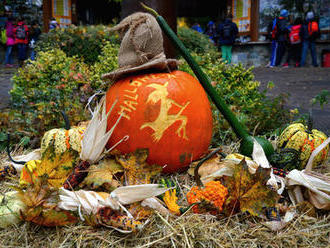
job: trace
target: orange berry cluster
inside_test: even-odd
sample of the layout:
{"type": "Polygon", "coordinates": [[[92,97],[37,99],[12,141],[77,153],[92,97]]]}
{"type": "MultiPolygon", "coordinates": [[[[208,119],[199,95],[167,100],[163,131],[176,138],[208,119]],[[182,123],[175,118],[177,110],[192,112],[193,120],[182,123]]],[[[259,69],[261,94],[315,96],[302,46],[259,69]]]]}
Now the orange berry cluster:
{"type": "Polygon", "coordinates": [[[222,211],[222,206],[226,199],[228,192],[227,188],[218,181],[210,181],[205,184],[205,187],[201,188],[194,186],[186,195],[189,204],[199,203],[192,208],[194,213],[199,213],[210,212],[211,214],[215,214],[218,212],[222,211]],[[210,209],[206,206],[211,206],[210,209]]]}

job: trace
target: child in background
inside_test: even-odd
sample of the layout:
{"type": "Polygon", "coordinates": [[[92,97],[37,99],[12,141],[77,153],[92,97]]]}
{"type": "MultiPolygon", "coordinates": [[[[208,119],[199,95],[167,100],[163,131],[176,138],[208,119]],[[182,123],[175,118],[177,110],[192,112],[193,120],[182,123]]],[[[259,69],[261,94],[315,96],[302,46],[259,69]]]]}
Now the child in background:
{"type": "Polygon", "coordinates": [[[28,30],[29,32],[27,25],[25,25],[24,20],[23,18],[19,18],[17,25],[18,26],[14,29],[15,43],[16,45],[17,43],[18,52],[18,56],[19,66],[22,67],[26,58],[27,58],[26,53],[28,41],[28,30]]]}
{"type": "Polygon", "coordinates": [[[14,19],[11,17],[9,17],[8,20],[5,25],[7,39],[6,43],[6,47],[5,62],[6,67],[13,67],[12,53],[14,45],[15,45],[14,29],[15,29],[14,23],[14,19]]]}
{"type": "Polygon", "coordinates": [[[31,36],[31,37],[29,45],[31,49],[31,54],[30,56],[31,60],[35,60],[35,56],[36,56],[34,48],[35,48],[36,43],[39,39],[40,33],[41,35],[41,30],[37,21],[35,21],[32,23],[31,36]]]}
{"type": "Polygon", "coordinates": [[[289,36],[289,40],[288,53],[287,60],[283,67],[288,67],[291,60],[293,60],[295,64],[295,67],[299,67],[301,57],[302,41],[300,36],[300,32],[302,24],[302,20],[301,18],[297,18],[294,23],[292,27],[291,25],[289,36]]]}
{"type": "Polygon", "coordinates": [[[275,66],[279,66],[283,57],[284,56],[288,40],[288,32],[289,34],[288,25],[289,27],[288,18],[289,13],[286,9],[282,9],[280,13],[280,16],[276,25],[277,31],[276,40],[277,44],[276,59],[275,66]]]}
{"type": "Polygon", "coordinates": [[[318,24],[314,19],[314,13],[312,12],[308,12],[306,16],[306,19],[303,25],[302,25],[300,34],[302,39],[302,52],[300,64],[301,67],[305,66],[305,63],[307,55],[308,50],[310,50],[312,58],[312,63],[314,67],[318,67],[316,52],[316,48],[315,41],[320,35],[320,31],[318,25],[318,24]]]}

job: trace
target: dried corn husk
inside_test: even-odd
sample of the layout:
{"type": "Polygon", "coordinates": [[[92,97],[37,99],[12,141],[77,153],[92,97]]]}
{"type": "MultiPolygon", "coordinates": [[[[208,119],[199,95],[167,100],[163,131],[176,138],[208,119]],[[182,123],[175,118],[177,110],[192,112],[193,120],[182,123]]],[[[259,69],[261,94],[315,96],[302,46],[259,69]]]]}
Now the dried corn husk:
{"type": "MultiPolygon", "coordinates": [[[[271,168],[271,166],[267,158],[261,145],[254,139],[254,144],[252,156],[253,160],[260,166],[263,168],[271,168]]],[[[281,195],[283,192],[285,188],[285,183],[283,178],[279,177],[274,175],[273,170],[272,168],[270,174],[270,178],[267,182],[267,185],[271,186],[274,190],[276,190],[279,195],[281,195]],[[279,185],[280,183],[280,187],[279,185]]]]}
{"type": "MultiPolygon", "coordinates": [[[[102,158],[102,154],[109,139],[122,116],[120,116],[114,126],[106,133],[107,125],[107,119],[116,103],[116,100],[108,113],[106,113],[105,96],[103,96],[101,100],[94,110],[92,119],[89,123],[84,133],[82,141],[82,150],[80,154],[81,161],[87,161],[91,164],[95,163],[102,158]]],[[[126,135],[122,141],[129,139],[126,135]]]]}
{"type": "MultiPolygon", "coordinates": [[[[60,208],[65,210],[74,211],[80,211],[86,214],[96,214],[99,209],[105,207],[109,207],[115,210],[123,209],[124,211],[128,211],[121,205],[125,205],[141,201],[148,198],[156,196],[162,194],[168,190],[168,188],[165,188],[158,184],[145,184],[141,185],[126,186],[120,187],[111,192],[107,197],[100,196],[98,192],[81,190],[77,191],[69,191],[63,188],[59,189],[59,196],[60,200],[58,206],[60,208]]],[[[126,214],[130,215],[129,213],[126,214]]]]}
{"type": "Polygon", "coordinates": [[[107,151],[105,151],[105,147],[109,139],[122,116],[120,115],[113,127],[107,132],[107,119],[115,105],[117,101],[116,100],[107,114],[106,111],[105,96],[103,96],[101,100],[97,105],[94,110],[92,119],[89,123],[85,131],[81,144],[82,147],[80,155],[81,160],[78,166],[76,166],[74,170],[67,179],[64,184],[64,188],[67,189],[73,188],[81,183],[87,175],[87,170],[89,166],[98,162],[104,156],[104,152],[109,152],[120,143],[127,140],[128,136],[123,137],[121,140],[107,151]]]}

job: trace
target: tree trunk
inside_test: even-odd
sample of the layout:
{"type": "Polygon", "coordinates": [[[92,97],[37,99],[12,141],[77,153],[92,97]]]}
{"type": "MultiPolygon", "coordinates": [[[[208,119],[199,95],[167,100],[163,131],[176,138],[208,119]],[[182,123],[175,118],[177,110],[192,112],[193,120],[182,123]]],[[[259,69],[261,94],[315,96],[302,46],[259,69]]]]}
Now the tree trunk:
{"type": "MultiPolygon", "coordinates": [[[[137,0],[122,0],[122,6],[121,19],[122,19],[135,12],[147,12],[141,7],[140,2],[141,2],[154,9],[166,20],[169,25],[175,33],[177,30],[177,0],[143,0],[145,1],[137,0]]],[[[164,44],[164,50],[167,58],[176,58],[177,53],[174,47],[167,38],[163,32],[164,44]]]]}

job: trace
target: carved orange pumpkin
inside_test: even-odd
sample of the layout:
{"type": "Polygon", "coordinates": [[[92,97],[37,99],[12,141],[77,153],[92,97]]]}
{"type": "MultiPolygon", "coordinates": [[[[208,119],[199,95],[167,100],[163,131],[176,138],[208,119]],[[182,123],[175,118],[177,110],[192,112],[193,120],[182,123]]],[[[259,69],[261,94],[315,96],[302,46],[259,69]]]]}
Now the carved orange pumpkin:
{"type": "Polygon", "coordinates": [[[118,100],[111,113],[108,119],[108,127],[112,127],[115,123],[120,115],[123,115],[107,144],[108,148],[113,146],[126,135],[130,135],[128,141],[120,143],[117,148],[121,152],[126,153],[133,152],[139,148],[149,148],[149,155],[147,161],[150,164],[157,164],[163,166],[163,172],[173,172],[188,165],[191,161],[199,158],[203,153],[207,151],[212,135],[212,115],[209,101],[202,87],[196,79],[187,73],[180,71],[174,71],[170,73],[156,73],[130,76],[118,81],[108,89],[106,98],[107,104],[107,111],[109,111],[115,100],[118,100]]]}

